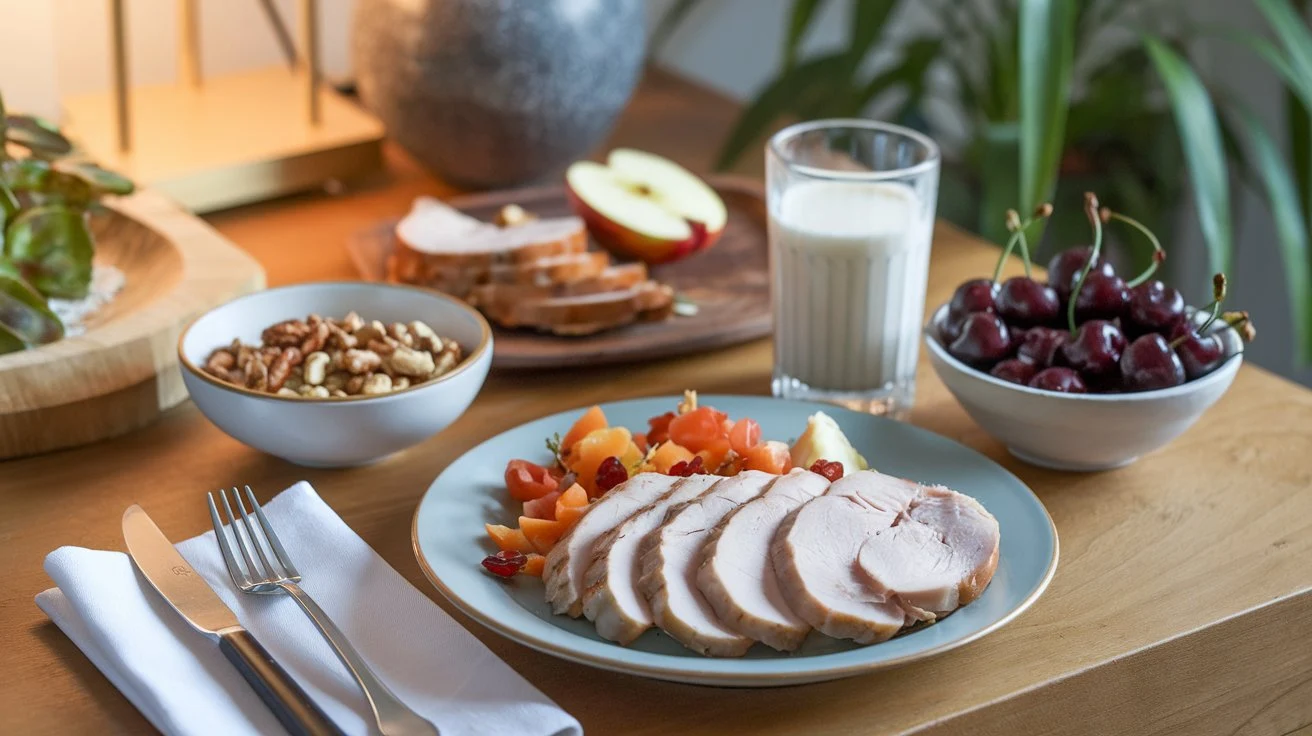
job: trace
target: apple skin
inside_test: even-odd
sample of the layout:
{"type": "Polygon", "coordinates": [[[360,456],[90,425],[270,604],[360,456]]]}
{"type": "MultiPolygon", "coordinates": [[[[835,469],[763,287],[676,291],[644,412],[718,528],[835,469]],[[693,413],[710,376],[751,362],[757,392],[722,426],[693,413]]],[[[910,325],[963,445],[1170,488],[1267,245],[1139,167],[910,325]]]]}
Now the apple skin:
{"type": "Polygon", "coordinates": [[[673,262],[710,247],[720,238],[723,229],[709,233],[701,222],[688,221],[693,233],[685,240],[671,240],[654,238],[620,225],[602,215],[590,206],[567,184],[565,188],[570,207],[584,222],[590,234],[603,247],[616,254],[636,258],[650,265],[655,265],[673,262]]]}

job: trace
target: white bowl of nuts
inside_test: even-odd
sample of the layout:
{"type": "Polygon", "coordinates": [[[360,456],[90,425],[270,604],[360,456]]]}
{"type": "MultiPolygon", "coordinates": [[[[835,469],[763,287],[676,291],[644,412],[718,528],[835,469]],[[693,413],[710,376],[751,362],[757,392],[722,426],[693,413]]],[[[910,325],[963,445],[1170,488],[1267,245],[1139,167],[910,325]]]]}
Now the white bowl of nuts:
{"type": "Polygon", "coordinates": [[[423,441],[450,425],[465,411],[480,390],[492,362],[491,327],[477,311],[457,300],[426,289],[361,282],[309,283],[276,288],[238,298],[201,316],[181,334],[178,351],[185,384],[199,409],[224,432],[246,444],[300,465],[315,467],[350,467],[374,462],[423,441]]]}

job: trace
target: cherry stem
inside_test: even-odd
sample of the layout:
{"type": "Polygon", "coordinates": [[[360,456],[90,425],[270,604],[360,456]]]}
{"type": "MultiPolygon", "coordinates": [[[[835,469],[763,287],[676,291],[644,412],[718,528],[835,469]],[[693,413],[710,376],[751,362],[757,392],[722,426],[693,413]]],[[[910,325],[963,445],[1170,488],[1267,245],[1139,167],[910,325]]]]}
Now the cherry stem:
{"type": "Polygon", "coordinates": [[[996,265],[992,280],[995,284],[999,283],[1004,265],[1016,247],[1019,246],[1026,278],[1032,278],[1032,260],[1025,231],[1035,223],[1050,216],[1052,212],[1051,205],[1046,204],[1040,206],[1031,217],[1021,221],[1018,213],[1014,210],[1008,210],[1006,214],[1006,228],[1013,233],[1002,253],[996,265]]]}
{"type": "Polygon", "coordinates": [[[1080,272],[1079,277],[1070,297],[1067,312],[1068,327],[1072,336],[1076,335],[1077,329],[1075,316],[1078,297],[1084,286],[1088,275],[1100,256],[1103,234],[1102,221],[1100,216],[1097,197],[1093,192],[1085,192],[1085,212],[1093,228],[1094,235],[1089,257],[1080,272]]]}
{"type": "Polygon", "coordinates": [[[1128,216],[1108,210],[1103,210],[1107,217],[1127,224],[1139,231],[1150,241],[1154,251],[1152,261],[1144,272],[1126,284],[1127,288],[1133,288],[1147,281],[1155,272],[1166,257],[1164,249],[1155,234],[1140,222],[1128,216]]]}
{"type": "Polygon", "coordinates": [[[1218,273],[1213,277],[1214,295],[1214,300],[1203,309],[1209,311],[1209,318],[1197,329],[1200,335],[1215,322],[1221,315],[1221,305],[1226,297],[1226,280],[1224,274],[1218,273]]]}

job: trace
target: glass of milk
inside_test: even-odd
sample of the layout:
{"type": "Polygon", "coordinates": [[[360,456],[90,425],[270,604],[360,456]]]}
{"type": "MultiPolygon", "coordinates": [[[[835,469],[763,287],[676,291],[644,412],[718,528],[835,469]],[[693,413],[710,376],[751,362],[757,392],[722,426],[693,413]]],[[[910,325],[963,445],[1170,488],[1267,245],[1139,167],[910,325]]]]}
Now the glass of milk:
{"type": "Polygon", "coordinates": [[[774,315],[774,395],[831,402],[864,411],[905,419],[913,402],[940,165],[940,150],[930,138],[912,130],[871,120],[837,119],[799,123],[776,134],[767,145],[767,188],[774,315]]]}

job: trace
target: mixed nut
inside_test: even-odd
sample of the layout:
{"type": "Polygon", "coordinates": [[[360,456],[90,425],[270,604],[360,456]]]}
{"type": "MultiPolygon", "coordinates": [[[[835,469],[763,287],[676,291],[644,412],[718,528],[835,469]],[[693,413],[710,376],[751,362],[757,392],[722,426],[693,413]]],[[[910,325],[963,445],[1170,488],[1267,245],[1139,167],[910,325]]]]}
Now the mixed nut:
{"type": "Polygon", "coordinates": [[[352,396],[385,394],[429,381],[450,372],[465,358],[459,343],[438,334],[422,321],[385,325],[379,321],[366,322],[353,311],[338,321],[312,314],[303,320],[287,320],[264,329],[260,346],[249,346],[235,339],[232,344],[212,351],[202,370],[223,382],[274,395],[301,398],[344,398],[352,396]]]}

